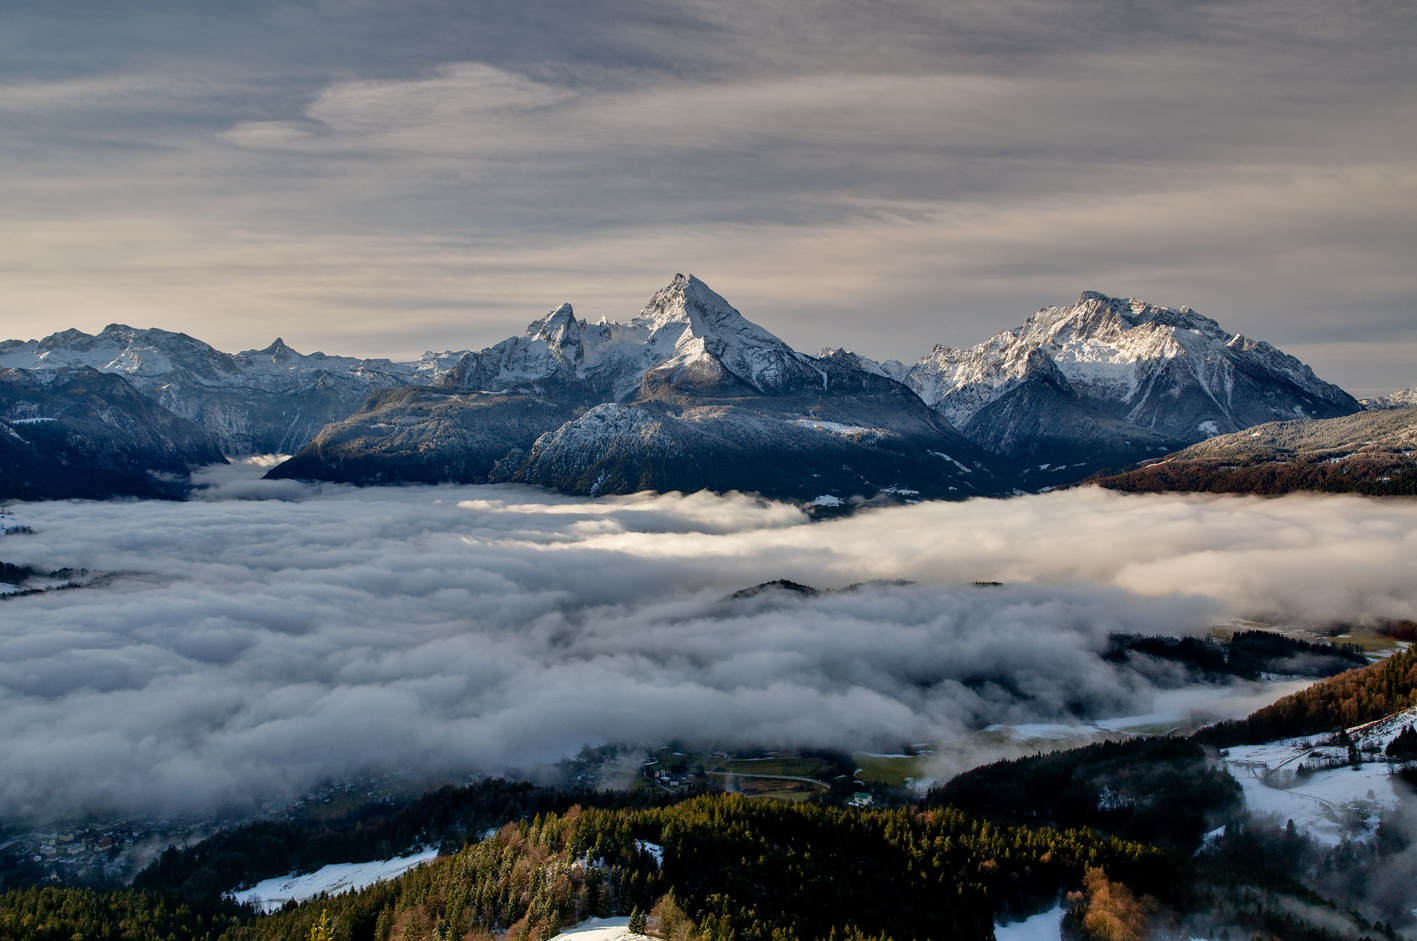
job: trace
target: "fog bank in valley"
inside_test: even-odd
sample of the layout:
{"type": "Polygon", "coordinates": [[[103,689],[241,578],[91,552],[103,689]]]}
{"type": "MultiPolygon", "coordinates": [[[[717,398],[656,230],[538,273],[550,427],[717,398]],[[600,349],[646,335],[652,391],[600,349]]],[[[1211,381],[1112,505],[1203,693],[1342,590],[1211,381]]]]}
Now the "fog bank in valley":
{"type": "Polygon", "coordinates": [[[736,745],[823,745],[875,749],[931,740],[956,753],[979,727],[1195,709],[1242,715],[1267,695],[1242,686],[1219,698],[1200,689],[1170,689],[1098,657],[1109,632],[1197,633],[1236,615],[1299,620],[1417,616],[1417,504],[1313,497],[1275,499],[1133,496],[1086,490],[1008,500],[896,507],[813,525],[795,508],[738,495],[648,495],[588,500],[511,487],[364,488],[256,481],[252,464],[210,471],[211,488],[193,502],[63,502],[14,506],[14,521],[34,533],[0,537],[0,558],[41,568],[80,567],[117,574],[100,586],[7,600],[0,611],[0,818],[16,820],[82,813],[238,811],[359,773],[460,776],[552,762],[589,744],[687,739],[736,745]],[[835,590],[813,597],[777,590],[734,599],[732,592],[777,577],[835,590]]]}

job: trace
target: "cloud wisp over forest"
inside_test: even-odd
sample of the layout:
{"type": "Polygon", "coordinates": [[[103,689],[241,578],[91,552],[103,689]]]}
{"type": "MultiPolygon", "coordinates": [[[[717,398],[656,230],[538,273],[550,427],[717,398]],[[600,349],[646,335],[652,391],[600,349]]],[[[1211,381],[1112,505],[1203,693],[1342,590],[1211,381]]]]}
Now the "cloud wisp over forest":
{"type": "MultiPolygon", "coordinates": [[[[1417,615],[1417,507],[1347,498],[1135,497],[1095,491],[876,510],[834,522],[809,524],[795,508],[735,495],[645,495],[584,501],[516,487],[357,488],[254,481],[244,465],[212,473],[205,501],[20,504],[13,519],[35,533],[0,537],[0,558],[44,568],[81,567],[115,574],[99,586],[7,600],[0,638],[0,814],[11,819],[87,813],[240,810],[364,772],[426,779],[537,766],[603,742],[652,743],[674,737],[735,745],[827,745],[870,749],[931,740],[955,748],[986,724],[1066,721],[1188,708],[1195,690],[1167,689],[1098,657],[1109,632],[1202,633],[1218,620],[1246,614],[1289,619],[1417,615]],[[732,592],[777,577],[835,590],[812,598],[776,590],[736,599],[732,592]]],[[[1242,686],[1210,702],[1211,714],[1245,714],[1264,694],[1242,686]]]]}

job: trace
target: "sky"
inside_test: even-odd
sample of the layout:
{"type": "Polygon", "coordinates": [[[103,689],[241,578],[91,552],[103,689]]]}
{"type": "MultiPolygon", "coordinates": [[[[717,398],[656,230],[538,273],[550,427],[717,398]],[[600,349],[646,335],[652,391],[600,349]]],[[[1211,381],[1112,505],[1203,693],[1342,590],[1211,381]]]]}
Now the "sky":
{"type": "Polygon", "coordinates": [[[0,335],[25,339],[72,327],[94,332],[112,321],[182,330],[229,351],[263,347],[278,335],[301,351],[396,356],[490,345],[567,300],[588,320],[629,318],[677,272],[695,273],[752,319],[804,351],[843,346],[879,359],[916,360],[935,344],[972,345],[1086,289],[1200,310],[1232,330],[1273,343],[1360,396],[1417,385],[1417,8],[1400,0],[1189,2],[1070,0],[526,0],[499,2],[328,0],[53,0],[42,4],[0,3],[0,335]]]}
{"type": "Polygon", "coordinates": [[[0,820],[11,822],[135,814],[246,812],[368,773],[428,783],[501,770],[519,777],[594,744],[652,745],[677,738],[707,747],[824,746],[893,753],[907,743],[934,743],[938,779],[1000,754],[975,733],[992,725],[1071,725],[1118,717],[1175,725],[1242,716],[1304,683],[1198,685],[1172,665],[1142,657],[1121,664],[1103,659],[1110,632],[1202,636],[1238,617],[1294,626],[1379,618],[1417,618],[1417,505],[1346,496],[1125,495],[1095,488],[1024,497],[882,508],[814,524],[796,507],[739,494],[648,494],[586,500],[518,486],[357,487],[255,479],[266,465],[250,461],[198,471],[204,489],[194,501],[59,501],[13,505],[0,546],[5,560],[42,569],[87,568],[90,585],[0,601],[0,820]],[[744,598],[733,593],[779,577],[824,590],[817,597],[772,589],[744,598]]]}

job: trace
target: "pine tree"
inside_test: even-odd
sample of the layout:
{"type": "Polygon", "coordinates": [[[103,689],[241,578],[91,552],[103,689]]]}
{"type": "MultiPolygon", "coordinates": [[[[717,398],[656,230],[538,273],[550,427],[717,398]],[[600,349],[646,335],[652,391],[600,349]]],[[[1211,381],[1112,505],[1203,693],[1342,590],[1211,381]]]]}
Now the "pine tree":
{"type": "Polygon", "coordinates": [[[641,935],[646,934],[647,920],[646,916],[640,908],[636,907],[632,912],[629,919],[628,929],[632,934],[641,935]]]}
{"type": "Polygon", "coordinates": [[[310,933],[310,941],[334,941],[334,929],[329,919],[328,910],[323,910],[320,919],[318,923],[312,925],[310,933]]]}
{"type": "Polygon", "coordinates": [[[1403,760],[1417,759],[1417,733],[1412,725],[1408,725],[1404,730],[1389,743],[1386,749],[1387,756],[1403,760]]]}

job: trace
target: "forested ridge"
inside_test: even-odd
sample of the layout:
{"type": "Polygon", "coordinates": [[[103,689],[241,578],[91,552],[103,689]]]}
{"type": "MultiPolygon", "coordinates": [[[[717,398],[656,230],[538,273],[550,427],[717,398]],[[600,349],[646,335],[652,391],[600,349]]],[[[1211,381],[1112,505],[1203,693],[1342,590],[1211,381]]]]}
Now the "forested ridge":
{"type": "Polygon", "coordinates": [[[583,789],[567,790],[490,778],[463,787],[445,786],[411,801],[393,804],[369,803],[333,820],[256,821],[221,831],[193,846],[182,849],[171,847],[134,879],[135,889],[179,889],[188,900],[210,897],[274,876],[311,871],[330,863],[386,859],[424,845],[443,846],[451,852],[509,821],[564,811],[573,806],[621,807],[665,802],[648,795],[583,789]]]}
{"type": "Polygon", "coordinates": [[[1377,720],[1417,704],[1417,648],[1410,648],[1368,666],[1348,671],[1279,700],[1244,719],[1220,723],[1201,730],[1194,736],[1196,741],[1218,747],[1258,744],[1285,738],[1320,734],[1377,720]]]}
{"type": "Polygon", "coordinates": [[[1225,643],[1209,638],[1111,634],[1102,658],[1114,662],[1132,662],[1137,668],[1136,655],[1183,665],[1200,681],[1232,676],[1257,680],[1264,673],[1314,677],[1328,677],[1368,663],[1366,656],[1353,646],[1310,642],[1267,631],[1238,631],[1225,643]]]}
{"type": "Polygon", "coordinates": [[[1188,855],[1196,852],[1205,833],[1235,818],[1244,807],[1241,786],[1225,771],[1212,763],[1201,746],[1187,739],[1164,737],[1098,743],[1065,751],[996,762],[963,773],[927,793],[926,806],[955,806],[997,823],[1063,829],[1089,828],[1188,855]]]}
{"type": "Polygon", "coordinates": [[[577,808],[508,825],[492,837],[389,883],[259,918],[228,903],[210,902],[202,910],[176,901],[177,895],[138,890],[104,893],[82,890],[31,889],[0,896],[0,937],[19,939],[161,939],[170,936],[236,941],[307,937],[322,911],[328,911],[338,941],[392,941],[426,937],[477,938],[504,931],[509,939],[544,939],[590,915],[644,911],[671,893],[708,941],[802,941],[857,935],[898,939],[980,939],[989,937],[997,915],[1042,909],[1095,866],[1142,892],[1164,896],[1175,883],[1175,861],[1154,848],[1087,832],[998,827],[954,809],[866,811],[764,801],[720,795],[694,798],[671,807],[605,810],[577,808]],[[645,842],[662,846],[664,863],[658,864],[645,842]]]}
{"type": "Polygon", "coordinates": [[[1356,456],[1338,465],[1323,461],[1265,462],[1238,465],[1234,461],[1169,459],[1164,462],[1096,476],[1090,482],[1107,489],[1137,493],[1200,492],[1266,495],[1278,495],[1298,491],[1360,494],[1370,496],[1417,496],[1417,462],[1399,455],[1356,456]]]}

